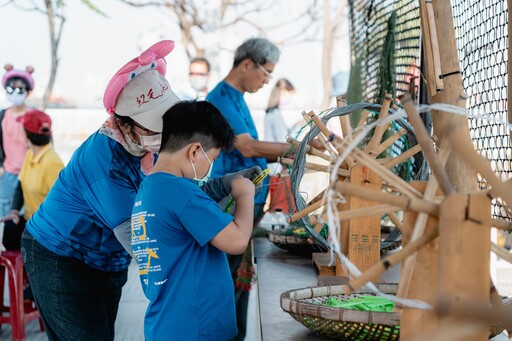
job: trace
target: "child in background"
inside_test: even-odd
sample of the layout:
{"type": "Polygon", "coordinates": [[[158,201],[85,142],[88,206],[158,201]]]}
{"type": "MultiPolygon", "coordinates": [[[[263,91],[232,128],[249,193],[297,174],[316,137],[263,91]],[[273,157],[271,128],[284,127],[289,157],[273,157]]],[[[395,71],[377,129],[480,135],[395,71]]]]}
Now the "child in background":
{"type": "Polygon", "coordinates": [[[27,150],[27,146],[21,125],[17,118],[23,116],[30,108],[26,104],[26,99],[30,94],[34,87],[34,80],[32,76],[34,68],[28,65],[25,70],[16,69],[10,64],[6,64],[4,68],[6,71],[2,77],[2,85],[6,92],[6,97],[12,106],[6,109],[0,111],[0,218],[8,214],[11,208],[13,195],[18,182],[18,175],[21,169],[25,155],[27,150]]]}
{"type": "Polygon", "coordinates": [[[232,181],[232,196],[236,201],[234,217],[222,211],[215,202],[201,190],[197,183],[206,181],[211,171],[213,163],[222,149],[232,149],[235,137],[232,128],[213,104],[203,101],[184,101],[172,106],[163,117],[162,144],[157,162],[151,172],[142,183],[135,200],[132,216],[132,245],[145,295],[150,301],[146,314],[144,331],[146,340],[227,340],[233,338],[237,333],[233,282],[225,252],[231,254],[242,254],[247,247],[252,231],[255,187],[250,180],[241,176],[232,181]]]}
{"type": "Polygon", "coordinates": [[[52,122],[50,116],[41,111],[33,109],[23,115],[18,117],[17,120],[23,127],[26,138],[26,143],[29,148],[27,152],[19,175],[16,189],[14,193],[11,209],[8,215],[1,218],[5,223],[3,239],[3,244],[7,250],[20,250],[21,235],[25,227],[25,224],[35,212],[44,200],[58,177],[59,172],[63,169],[64,165],[58,154],[54,151],[52,143],[52,133],[51,128],[52,122]],[[20,216],[20,210],[24,206],[24,214],[20,216]]]}

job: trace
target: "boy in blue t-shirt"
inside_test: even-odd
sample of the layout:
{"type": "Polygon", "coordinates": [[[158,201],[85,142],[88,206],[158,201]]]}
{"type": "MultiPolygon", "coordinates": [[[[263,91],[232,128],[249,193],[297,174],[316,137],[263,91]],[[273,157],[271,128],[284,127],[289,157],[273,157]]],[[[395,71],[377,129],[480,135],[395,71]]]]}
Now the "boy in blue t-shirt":
{"type": "Polygon", "coordinates": [[[204,181],[209,177],[213,163],[222,149],[232,150],[235,138],[232,128],[214,105],[204,101],[183,101],[173,106],[163,116],[162,143],[158,159],[150,174],[143,181],[136,197],[132,214],[132,245],[145,295],[150,301],[146,314],[144,331],[146,340],[229,340],[237,334],[234,295],[234,289],[226,254],[242,254],[251,238],[255,188],[250,180],[241,176],[233,180],[231,196],[237,201],[234,217],[222,211],[215,202],[201,190],[197,183],[204,181]]]}

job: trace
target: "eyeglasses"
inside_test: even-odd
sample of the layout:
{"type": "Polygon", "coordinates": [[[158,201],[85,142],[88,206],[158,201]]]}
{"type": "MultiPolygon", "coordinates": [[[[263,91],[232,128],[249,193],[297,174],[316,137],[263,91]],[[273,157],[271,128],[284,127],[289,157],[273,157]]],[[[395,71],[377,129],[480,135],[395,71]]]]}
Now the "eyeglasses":
{"type": "Polygon", "coordinates": [[[207,73],[191,72],[190,71],[189,76],[206,76],[209,74],[207,73]]]}
{"type": "Polygon", "coordinates": [[[264,68],[262,68],[264,67],[255,61],[256,60],[251,59],[256,66],[261,70],[268,79],[269,80],[273,79],[272,78],[272,77],[271,73],[264,68]]]}
{"type": "Polygon", "coordinates": [[[7,86],[6,89],[7,94],[25,94],[29,91],[27,89],[18,87],[12,88],[14,87],[7,86]]]}

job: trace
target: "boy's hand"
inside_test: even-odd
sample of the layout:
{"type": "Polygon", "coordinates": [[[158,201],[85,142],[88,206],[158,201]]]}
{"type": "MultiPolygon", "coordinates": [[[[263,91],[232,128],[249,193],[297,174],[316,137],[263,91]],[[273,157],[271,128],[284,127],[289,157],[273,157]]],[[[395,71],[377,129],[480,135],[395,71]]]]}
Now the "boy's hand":
{"type": "Polygon", "coordinates": [[[1,218],[0,217],[0,222],[14,221],[12,222],[16,225],[20,224],[19,223],[20,219],[18,211],[12,210],[9,214],[1,218]]]}
{"type": "Polygon", "coordinates": [[[261,168],[258,166],[253,166],[253,167],[246,169],[233,173],[226,174],[226,175],[222,177],[222,182],[225,189],[227,193],[233,192],[232,191],[232,183],[234,179],[240,176],[247,178],[251,180],[255,178],[256,176],[262,172],[261,168]]]}
{"type": "Polygon", "coordinates": [[[231,190],[231,195],[235,201],[239,198],[246,195],[249,196],[253,197],[255,193],[255,187],[251,180],[249,180],[249,179],[239,175],[232,180],[231,184],[232,192],[231,190]]]}

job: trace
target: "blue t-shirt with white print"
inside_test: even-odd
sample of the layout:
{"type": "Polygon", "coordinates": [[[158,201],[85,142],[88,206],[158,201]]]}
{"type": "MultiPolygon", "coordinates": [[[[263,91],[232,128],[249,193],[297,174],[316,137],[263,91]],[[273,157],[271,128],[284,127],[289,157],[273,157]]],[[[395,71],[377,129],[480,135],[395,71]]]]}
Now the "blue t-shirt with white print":
{"type": "Polygon", "coordinates": [[[214,201],[189,179],[175,176],[167,173],[156,173],[148,176],[142,183],[133,205],[132,222],[132,248],[139,267],[139,273],[144,293],[150,302],[145,315],[144,331],[146,340],[229,340],[237,334],[234,296],[234,287],[226,255],[209,242],[235,218],[222,211],[214,201]],[[172,192],[161,188],[173,188],[172,192]]]}
{"type": "MultiPolygon", "coordinates": [[[[206,100],[215,105],[230,124],[236,135],[247,133],[254,139],[258,141],[258,134],[253,120],[242,93],[224,81],[222,81],[207,95],[206,100]]],[[[260,166],[262,170],[267,169],[267,162],[265,158],[255,157],[248,158],[244,157],[240,151],[236,148],[231,152],[221,151],[220,155],[214,163],[212,173],[212,177],[218,177],[227,174],[256,166],[260,166]]],[[[255,204],[265,204],[268,192],[269,177],[266,177],[262,184],[262,189],[257,192],[255,196],[255,204]]]]}

